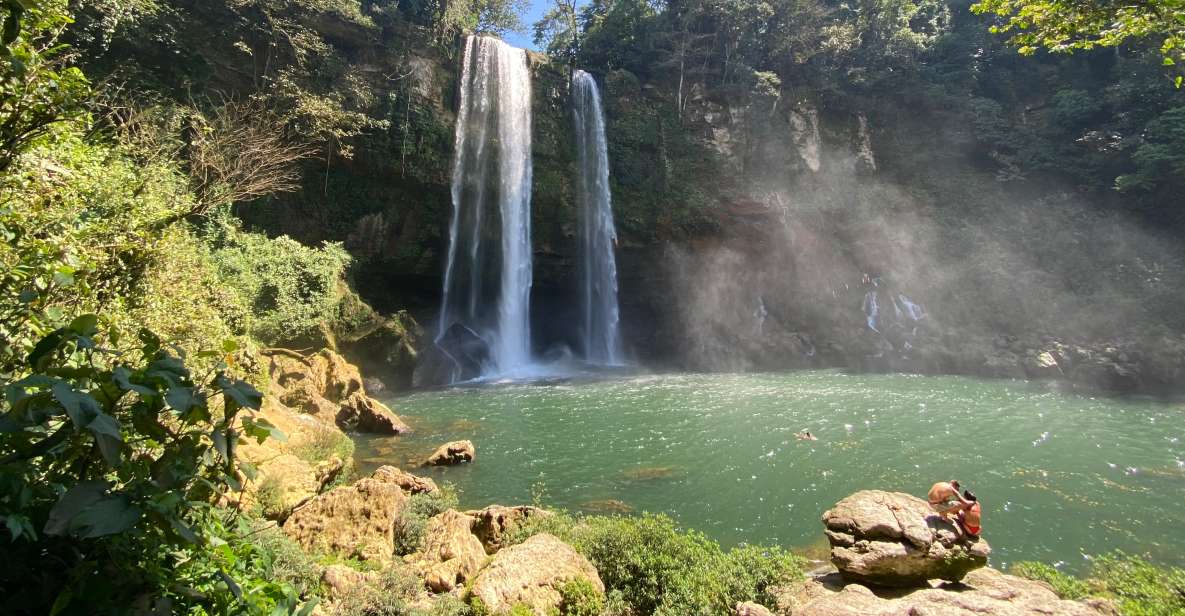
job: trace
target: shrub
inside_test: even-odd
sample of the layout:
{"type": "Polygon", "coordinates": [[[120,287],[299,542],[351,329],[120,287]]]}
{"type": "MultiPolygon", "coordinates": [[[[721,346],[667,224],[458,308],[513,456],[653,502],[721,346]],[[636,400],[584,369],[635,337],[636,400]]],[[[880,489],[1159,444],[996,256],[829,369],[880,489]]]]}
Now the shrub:
{"type": "Polygon", "coordinates": [[[395,524],[395,553],[401,555],[410,554],[418,550],[422,542],[427,522],[432,517],[457,506],[458,500],[455,487],[450,484],[446,484],[435,492],[415,494],[410,497],[395,524]]]}
{"type": "Polygon", "coordinates": [[[1077,600],[1087,597],[1091,594],[1091,589],[1088,583],[1062,572],[1051,566],[1040,562],[1023,561],[1014,564],[1010,568],[1011,574],[1028,579],[1044,582],[1050,585],[1058,596],[1064,599],[1077,600]]]}
{"type": "Polygon", "coordinates": [[[605,597],[587,580],[580,578],[565,582],[559,589],[562,599],[560,609],[561,616],[600,616],[605,609],[605,597]]]}
{"type": "Polygon", "coordinates": [[[85,315],[41,338],[27,358],[24,374],[4,389],[0,405],[0,515],[12,538],[0,563],[0,585],[24,591],[5,598],[5,609],[18,613],[58,611],[84,606],[92,612],[118,611],[136,603],[154,611],[263,612],[294,610],[298,598],[290,586],[270,580],[268,554],[246,538],[253,533],[249,520],[213,505],[241,486],[234,452],[241,434],[261,441],[280,434],[265,421],[254,417],[263,395],[247,383],[228,376],[224,366],[207,380],[196,380],[181,358],[172,354],[147,330],[139,335],[141,347],[134,356],[109,351],[111,338],[100,336],[97,316],[85,315]]]}
{"type": "Polygon", "coordinates": [[[220,276],[249,309],[248,332],[257,339],[269,344],[288,342],[315,335],[319,327],[332,322],[340,299],[338,283],[351,257],[339,244],[327,243],[319,248],[307,247],[285,236],[272,239],[263,235],[241,231],[235,222],[225,220],[211,227],[212,257],[220,276]]]}
{"type": "Polygon", "coordinates": [[[681,531],[670,518],[662,515],[645,515],[641,517],[587,517],[573,523],[570,518],[558,515],[553,519],[530,522],[523,526],[537,532],[544,527],[570,543],[593,563],[609,591],[618,593],[630,610],[637,614],[680,615],[727,613],[737,601],[770,600],[768,589],[778,583],[801,576],[801,560],[781,550],[747,547],[724,552],[716,542],[695,531],[681,531]]]}
{"type": "Polygon", "coordinates": [[[1139,558],[1117,552],[1096,559],[1090,576],[1105,588],[1105,594],[1115,597],[1119,603],[1120,611],[1126,616],[1179,616],[1185,613],[1185,569],[1170,567],[1160,567],[1139,558]]]}
{"type": "Polygon", "coordinates": [[[352,586],[339,598],[337,608],[334,613],[338,616],[404,616],[411,611],[407,604],[420,592],[422,583],[415,575],[405,568],[395,566],[381,570],[376,583],[363,583],[352,586]]]}

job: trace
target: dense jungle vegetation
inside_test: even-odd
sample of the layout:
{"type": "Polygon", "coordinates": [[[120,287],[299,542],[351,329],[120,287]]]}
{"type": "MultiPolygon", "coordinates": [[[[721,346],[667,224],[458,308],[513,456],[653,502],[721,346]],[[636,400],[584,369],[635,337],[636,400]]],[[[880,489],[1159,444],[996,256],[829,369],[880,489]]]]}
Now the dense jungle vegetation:
{"type": "MultiPolygon", "coordinates": [[[[15,613],[312,613],[322,592],[317,560],[229,497],[254,470],[235,460],[236,443],[285,437],[256,415],[267,379],[257,352],[273,345],[321,346],[382,318],[358,294],[388,313],[404,307],[391,292],[364,289],[376,268],[396,263],[409,272],[433,276],[447,212],[447,177],[451,143],[451,69],[462,33],[522,28],[514,0],[4,0],[0,79],[0,434],[0,612],[15,613]],[[354,231],[365,217],[392,210],[400,244],[372,249],[354,231]]],[[[689,125],[691,108],[709,100],[752,99],[771,110],[809,92],[824,106],[853,107],[882,99],[950,111],[972,129],[980,161],[1007,182],[1065,181],[1101,204],[1173,230],[1185,226],[1185,99],[1174,85],[1181,46],[1181,8],[1171,1],[1149,3],[1151,13],[1125,13],[1126,35],[1074,10],[1075,2],[984,1],[977,11],[1020,15],[1002,23],[1034,57],[1020,57],[965,0],[694,0],[687,2],[596,0],[586,5],[560,2],[534,30],[553,59],[615,76],[622,88],[656,95],[635,117],[638,138],[668,144],[669,159],[621,143],[623,228],[637,242],[692,234],[715,224],[704,186],[718,175],[692,163],[703,153],[689,125]],[[1067,11],[1078,21],[1052,23],[1024,16],[1042,3],[1067,11]],[[1034,49],[1082,49],[1070,58],[1034,49]]],[[[554,527],[607,573],[608,600],[575,587],[569,613],[683,613],[687,605],[719,605],[764,596],[773,580],[798,574],[799,561],[777,549],[728,551],[662,518],[559,520],[554,527]]],[[[1052,579],[1066,595],[1117,596],[1132,614],[1181,613],[1181,571],[1163,571],[1119,556],[1105,562],[1091,584],[1067,581],[1033,564],[1029,575],[1052,579]]],[[[346,600],[345,614],[414,614],[402,590],[418,581],[391,578],[387,595],[346,600]]],[[[558,209],[566,190],[542,162],[540,212],[558,209]]],[[[441,613],[468,614],[469,606],[447,604],[441,613]]]]}

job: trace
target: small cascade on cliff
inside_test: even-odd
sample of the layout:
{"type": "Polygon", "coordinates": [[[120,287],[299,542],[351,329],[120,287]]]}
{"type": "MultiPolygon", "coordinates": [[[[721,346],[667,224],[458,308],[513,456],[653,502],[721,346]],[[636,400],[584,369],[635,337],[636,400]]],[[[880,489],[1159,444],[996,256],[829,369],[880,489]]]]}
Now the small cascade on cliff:
{"type": "Polygon", "coordinates": [[[768,316],[768,312],[763,296],[758,296],[757,301],[757,307],[754,312],[755,328],[755,334],[759,336],[763,336],[765,323],[768,316]]]}
{"type": "Polygon", "coordinates": [[[484,372],[507,373],[530,363],[529,299],[532,282],[532,262],[530,228],[531,146],[531,92],[526,53],[492,37],[469,36],[466,42],[460,86],[460,100],[456,129],[451,194],[453,208],[439,328],[436,340],[439,344],[451,328],[460,325],[482,334],[489,346],[492,366],[484,366],[484,372]],[[489,268],[500,267],[500,284],[495,310],[491,309],[483,283],[489,268]],[[491,238],[497,230],[501,243],[495,244],[491,238]]]}
{"type": "Polygon", "coordinates": [[[579,226],[581,290],[583,306],[583,329],[586,359],[592,363],[612,365],[621,364],[617,275],[615,257],[616,234],[611,204],[608,160],[604,121],[599,92],[594,78],[584,71],[576,70],[573,75],[573,94],[579,177],[577,187],[579,226]]]}
{"type": "Polygon", "coordinates": [[[880,333],[878,328],[879,310],[877,291],[879,284],[879,278],[875,278],[871,280],[871,287],[865,295],[863,303],[863,310],[866,316],[866,323],[869,329],[875,332],[880,333]]]}

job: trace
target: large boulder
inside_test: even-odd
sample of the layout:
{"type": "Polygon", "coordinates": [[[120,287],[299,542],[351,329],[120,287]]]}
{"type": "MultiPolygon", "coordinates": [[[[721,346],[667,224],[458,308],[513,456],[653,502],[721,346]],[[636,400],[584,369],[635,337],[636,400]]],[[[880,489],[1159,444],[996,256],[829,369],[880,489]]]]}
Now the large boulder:
{"type": "Polygon", "coordinates": [[[336,419],[339,425],[363,432],[378,434],[397,435],[409,432],[410,428],[394,413],[382,403],[368,396],[360,391],[358,391],[342,402],[336,419]]]}
{"type": "Polygon", "coordinates": [[[483,545],[473,533],[474,518],[451,509],[432,517],[426,525],[420,550],[407,558],[418,570],[430,589],[435,592],[448,592],[470,579],[481,567],[487,556],[483,545]]]}
{"type": "Polygon", "coordinates": [[[483,509],[464,512],[475,519],[473,531],[485,548],[487,553],[492,554],[503,548],[506,534],[529,519],[548,516],[553,514],[541,508],[530,506],[513,506],[491,505],[483,509]]]}
{"type": "Polygon", "coordinates": [[[294,511],[282,525],[283,531],[308,551],[333,553],[346,558],[356,558],[385,565],[393,560],[395,523],[406,504],[408,498],[399,484],[388,480],[384,475],[360,480],[353,485],[340,487],[316,497],[294,511]]]}
{"type": "Polygon", "coordinates": [[[959,586],[951,589],[940,583],[929,583],[919,588],[903,593],[899,590],[879,594],[864,585],[846,582],[835,575],[808,580],[778,596],[779,612],[802,616],[899,616],[903,615],[980,616],[986,614],[997,616],[1112,616],[1116,614],[1110,604],[1101,601],[1079,602],[1060,599],[1047,584],[1004,574],[990,567],[971,571],[959,586]]]}
{"type": "Polygon", "coordinates": [[[473,461],[475,457],[475,448],[472,442],[468,440],[450,442],[440,446],[426,459],[425,465],[432,466],[454,465],[473,461]]]}
{"type": "Polygon", "coordinates": [[[587,580],[600,592],[604,592],[604,587],[595,568],[573,548],[550,534],[537,534],[520,544],[506,548],[497,553],[492,560],[473,580],[469,595],[480,600],[492,614],[504,614],[517,604],[525,604],[541,616],[560,606],[562,599],[559,589],[565,582],[577,579],[587,580]]]}
{"type": "Polygon", "coordinates": [[[831,561],[848,580],[888,586],[914,586],[924,584],[932,578],[958,582],[970,571],[985,566],[990,549],[985,539],[965,537],[956,527],[933,512],[926,501],[908,494],[877,491],[861,491],[843,499],[823,515],[824,530],[831,546],[831,561]]]}

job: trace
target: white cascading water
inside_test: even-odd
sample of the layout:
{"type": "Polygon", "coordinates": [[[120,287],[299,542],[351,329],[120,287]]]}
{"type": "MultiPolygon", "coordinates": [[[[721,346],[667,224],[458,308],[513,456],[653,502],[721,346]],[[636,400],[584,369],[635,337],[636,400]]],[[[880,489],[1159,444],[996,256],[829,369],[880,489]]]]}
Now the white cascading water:
{"type": "Polygon", "coordinates": [[[573,75],[573,92],[579,176],[577,185],[584,338],[586,359],[592,363],[614,365],[622,364],[619,325],[618,289],[615,256],[616,235],[611,204],[608,157],[603,114],[599,92],[594,78],[584,71],[576,70],[573,75]]]}
{"type": "Polygon", "coordinates": [[[526,53],[495,38],[469,35],[466,42],[460,88],[460,100],[456,130],[451,192],[453,211],[437,341],[456,322],[478,331],[490,331],[492,373],[508,374],[530,363],[529,299],[532,282],[532,262],[530,228],[531,145],[531,95],[526,53]],[[484,312],[483,280],[487,266],[500,262],[500,284],[496,316],[484,312]],[[498,253],[482,242],[494,216],[486,204],[496,195],[501,239],[498,253]]]}

